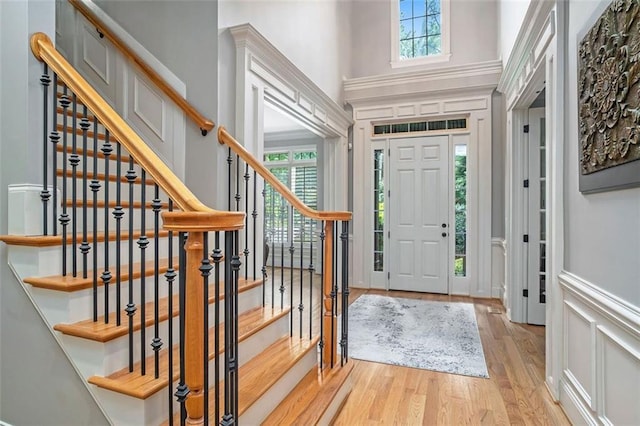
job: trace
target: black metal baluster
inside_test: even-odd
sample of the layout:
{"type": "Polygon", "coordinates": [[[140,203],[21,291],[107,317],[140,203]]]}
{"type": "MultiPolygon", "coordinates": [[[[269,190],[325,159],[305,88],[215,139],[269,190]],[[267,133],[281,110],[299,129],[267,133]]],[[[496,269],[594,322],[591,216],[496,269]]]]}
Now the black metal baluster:
{"type": "Polygon", "coordinates": [[[341,343],[342,350],[341,365],[348,361],[348,300],[350,292],[348,281],[348,252],[349,248],[348,241],[348,221],[343,221],[341,238],[342,242],[342,322],[341,326],[342,330],[342,345],[341,343]]]}
{"type": "MultiPolygon", "coordinates": [[[[72,273],[73,277],[77,277],[77,195],[77,167],[80,162],[80,159],[77,152],[77,98],[75,94],[72,95],[72,129],[70,129],[72,133],[72,152],[69,158],[69,162],[72,167],[72,233],[72,273]]],[[[64,129],[65,133],[69,131],[69,129],[64,129]]]]}
{"type": "MultiPolygon", "coordinates": [[[[129,210],[128,249],[129,258],[128,271],[129,275],[128,284],[128,302],[125,310],[128,317],[128,325],[129,329],[128,333],[129,341],[129,372],[133,371],[133,358],[134,332],[133,317],[137,309],[134,300],[133,275],[134,277],[133,266],[134,234],[133,230],[134,226],[134,185],[136,178],[136,174],[134,168],[134,161],[132,156],[129,156],[129,168],[126,174],[129,186],[129,210]]],[[[141,326],[144,322],[144,319],[141,319],[141,326]]]]}
{"type": "MultiPolygon", "coordinates": [[[[252,213],[253,223],[253,280],[255,281],[257,278],[257,254],[256,247],[257,225],[257,218],[258,214],[257,207],[257,174],[255,170],[253,172],[253,209],[252,213]]],[[[263,300],[263,307],[264,305],[264,298],[263,300]]],[[[263,293],[264,296],[264,290],[263,293]]]]}
{"type": "Polygon", "coordinates": [[[271,288],[272,310],[275,305],[275,254],[276,256],[275,247],[275,234],[276,236],[275,227],[276,218],[275,211],[275,193],[274,188],[270,186],[271,216],[271,225],[270,229],[271,239],[271,248],[270,246],[272,264],[271,283],[271,288]]]}
{"type": "MultiPolygon", "coordinates": [[[[244,175],[245,185],[245,225],[244,229],[245,241],[244,248],[243,252],[245,261],[245,279],[248,279],[249,276],[248,271],[249,264],[248,257],[250,253],[249,248],[249,196],[249,182],[250,176],[249,171],[249,167],[248,163],[245,163],[245,171],[244,175]]],[[[255,254],[255,248],[254,251],[255,254]]],[[[255,275],[254,278],[255,281],[255,275]]]]}
{"type": "MultiPolygon", "coordinates": [[[[48,154],[48,107],[49,97],[48,88],[51,82],[51,80],[47,64],[45,62],[43,74],[40,79],[40,81],[43,87],[44,96],[43,101],[43,158],[43,188],[40,193],[40,195],[43,205],[43,235],[48,235],[48,202],[51,196],[51,194],[48,188],[48,167],[49,163],[48,154]]],[[[54,93],[54,98],[56,97],[54,93]]]]}
{"type": "MultiPolygon", "coordinates": [[[[98,240],[97,236],[98,232],[98,205],[97,194],[101,186],[97,178],[98,176],[97,166],[98,162],[98,121],[94,115],[93,124],[93,173],[91,182],[89,186],[93,194],[92,199],[93,204],[92,208],[93,218],[93,236],[92,241],[93,253],[93,272],[92,276],[93,286],[94,318],[94,322],[97,321],[98,313],[98,294],[97,290],[98,284],[98,255],[97,250],[98,240]]],[[[105,307],[108,308],[108,288],[104,287],[105,307]]],[[[109,311],[105,310],[104,315],[105,323],[108,323],[108,319],[109,311]]],[[[105,204],[105,211],[108,211],[108,204],[105,204]]],[[[105,241],[108,241],[108,235],[105,235],[105,241]]],[[[105,184],[108,184],[108,179],[105,184]]]]}
{"type": "Polygon", "coordinates": [[[203,388],[204,396],[204,425],[208,424],[209,412],[209,355],[209,277],[213,267],[209,258],[208,232],[204,232],[203,237],[203,257],[200,269],[203,280],[203,296],[204,332],[204,342],[203,346],[204,352],[204,384],[203,388]]]}
{"type": "Polygon", "coordinates": [[[52,224],[52,231],[54,236],[58,235],[56,223],[58,210],[57,177],[57,147],[60,140],[60,134],[58,131],[58,120],[57,99],[57,85],[58,83],[57,74],[54,73],[53,78],[53,91],[51,99],[52,99],[52,129],[49,137],[52,144],[52,158],[53,162],[52,167],[52,224]]]}
{"type": "MultiPolygon", "coordinates": [[[[280,308],[283,309],[284,305],[284,293],[285,289],[284,280],[284,263],[285,241],[285,228],[283,222],[288,224],[288,217],[285,222],[285,216],[286,208],[284,204],[284,198],[280,196],[280,231],[281,247],[281,251],[280,276],[281,280],[279,289],[281,301],[281,305],[280,308]]],[[[289,313],[292,315],[292,312],[289,313]]]]}
{"type": "Polygon", "coordinates": [[[67,94],[67,87],[64,85],[63,94],[60,100],[60,105],[62,106],[63,118],[63,128],[62,132],[63,146],[62,152],[63,157],[62,162],[62,212],[60,216],[59,221],[62,227],[62,275],[67,276],[67,227],[70,221],[70,220],[67,210],[67,169],[68,141],[67,122],[68,108],[71,102],[67,94]]]}
{"type": "Polygon", "coordinates": [[[320,243],[321,259],[320,266],[321,270],[320,287],[321,285],[320,296],[320,338],[319,342],[320,364],[321,368],[324,368],[323,357],[323,349],[325,344],[324,339],[324,293],[325,261],[325,246],[324,242],[326,237],[325,230],[325,222],[321,221],[320,243]]]}
{"type": "Polygon", "coordinates": [[[141,205],[140,209],[141,227],[140,236],[137,242],[140,252],[141,275],[140,276],[140,319],[141,323],[140,332],[141,360],[141,374],[146,375],[146,275],[145,271],[146,261],[146,249],[149,243],[148,237],[146,235],[146,173],[143,168],[141,171],[141,205]]]}
{"type": "MultiPolygon", "coordinates": [[[[263,282],[262,283],[262,306],[264,307],[266,303],[266,290],[268,249],[267,246],[268,242],[267,239],[267,235],[268,231],[266,225],[266,181],[263,181],[262,198],[263,196],[263,213],[262,217],[263,235],[263,260],[261,269],[263,282]]],[[[254,232],[254,244],[255,246],[255,236],[258,232],[254,232]]],[[[254,185],[255,183],[255,170],[254,172],[254,185]]],[[[256,252],[254,247],[254,259],[256,252]]],[[[273,294],[272,297],[273,300],[273,294]]]]}
{"type": "MultiPolygon", "coordinates": [[[[109,183],[110,179],[109,172],[109,168],[110,156],[113,150],[110,140],[110,135],[109,131],[105,129],[105,140],[102,147],[102,152],[104,156],[105,191],[104,196],[104,232],[105,236],[104,243],[104,269],[101,276],[104,288],[104,313],[105,323],[109,323],[109,287],[112,277],[111,273],[109,269],[110,265],[109,254],[109,183]]],[[[97,170],[97,165],[94,165],[94,178],[96,178],[97,170]]],[[[94,156],[97,160],[97,151],[94,156]]],[[[94,252],[97,252],[97,246],[94,252]]]]}
{"type": "Polygon", "coordinates": [[[314,305],[313,300],[313,275],[315,270],[313,262],[313,250],[314,228],[315,220],[311,219],[310,224],[311,229],[310,232],[309,251],[310,255],[310,259],[308,267],[309,275],[309,339],[311,340],[313,336],[312,331],[312,325],[313,309],[314,305]]]}
{"type": "Polygon", "coordinates": [[[237,420],[238,414],[239,384],[238,368],[239,368],[238,362],[239,316],[238,308],[239,304],[239,300],[238,287],[240,270],[242,263],[238,254],[239,240],[239,231],[233,231],[234,250],[231,263],[233,271],[232,288],[231,295],[233,312],[232,317],[233,336],[232,343],[232,383],[233,387],[232,394],[232,404],[234,416],[237,420]]]}
{"type": "MultiPolygon", "coordinates": [[[[303,275],[304,267],[303,263],[304,259],[304,239],[305,235],[304,222],[305,218],[300,213],[300,224],[301,228],[300,237],[300,255],[299,288],[299,303],[298,307],[299,315],[299,328],[300,326],[299,335],[300,339],[302,339],[303,333],[303,313],[304,309],[303,300],[303,281],[304,277],[303,275]]],[[[293,206],[292,208],[292,214],[293,212],[293,206]]]]}
{"type": "MultiPolygon", "coordinates": [[[[235,211],[240,211],[240,203],[241,199],[240,186],[240,182],[241,178],[240,173],[240,159],[239,155],[236,154],[236,177],[235,181],[236,183],[236,192],[234,197],[236,202],[235,211]]],[[[236,249],[238,248],[237,246],[236,249]]]]}
{"type": "Polygon", "coordinates": [[[180,422],[181,426],[185,425],[187,414],[185,405],[185,401],[190,391],[188,387],[185,383],[185,315],[186,299],[185,295],[186,285],[186,262],[185,243],[186,237],[184,232],[179,232],[179,322],[179,369],[180,375],[179,382],[175,394],[176,398],[180,405],[180,422]]]}
{"type": "Polygon", "coordinates": [[[290,242],[289,250],[290,258],[290,307],[290,336],[293,337],[293,318],[295,309],[293,304],[294,296],[294,274],[293,270],[294,266],[294,254],[295,250],[294,243],[294,231],[293,227],[294,221],[294,210],[292,205],[290,211],[291,212],[290,221],[288,221],[289,226],[286,227],[290,230],[289,234],[290,242]]]}
{"type": "Polygon", "coordinates": [[[119,142],[117,142],[116,163],[116,207],[114,208],[113,215],[116,221],[116,241],[115,239],[116,254],[116,325],[121,326],[121,286],[122,282],[121,277],[121,220],[124,214],[124,211],[121,202],[121,195],[122,173],[121,167],[122,163],[121,146],[119,142]]]}
{"type": "Polygon", "coordinates": [[[212,257],[215,265],[214,274],[215,285],[214,326],[214,352],[215,356],[214,361],[214,379],[215,416],[216,421],[220,421],[220,393],[219,389],[220,373],[219,375],[220,367],[220,283],[220,265],[222,258],[222,251],[220,248],[220,232],[215,232],[215,246],[212,257]]]}
{"type": "MultiPolygon", "coordinates": [[[[173,231],[168,231],[168,267],[165,276],[168,286],[168,326],[167,324],[168,332],[168,388],[172,390],[173,384],[173,284],[177,275],[173,263],[173,231]]],[[[169,407],[169,425],[173,426],[173,395],[168,391],[169,407]]],[[[173,201],[170,199],[168,203],[168,211],[173,211],[173,201]]]]}
{"type": "Polygon", "coordinates": [[[232,175],[232,166],[233,160],[231,148],[229,148],[228,151],[227,161],[228,165],[228,210],[231,211],[232,209],[232,175]]]}
{"type": "MultiPolygon", "coordinates": [[[[83,116],[80,121],[80,125],[82,132],[82,209],[82,241],[80,245],[80,251],[83,257],[82,261],[83,269],[83,278],[87,278],[88,268],[88,258],[87,258],[90,248],[88,241],[88,218],[87,214],[88,194],[87,190],[88,186],[88,155],[87,151],[88,147],[88,130],[90,126],[90,123],[87,116],[87,107],[83,105],[83,116]]],[[[97,318],[97,303],[94,303],[94,318],[97,318]]],[[[94,281],[94,289],[97,293],[97,283],[94,281]]]]}
{"type": "Polygon", "coordinates": [[[331,308],[333,309],[331,317],[331,365],[332,369],[337,362],[333,355],[336,351],[336,339],[339,337],[334,334],[336,331],[336,319],[338,316],[338,222],[333,221],[333,272],[331,280],[332,285],[331,288],[331,308]]]}
{"type": "MultiPolygon", "coordinates": [[[[159,334],[159,265],[160,261],[159,250],[159,233],[160,227],[159,225],[160,213],[162,205],[159,195],[159,187],[156,183],[154,186],[154,198],[151,205],[154,213],[154,337],[152,340],[151,346],[154,353],[154,363],[155,379],[159,378],[159,352],[163,344],[159,334]]],[[[171,298],[172,294],[169,294],[169,298],[171,298]]]]}
{"type": "Polygon", "coordinates": [[[232,372],[235,368],[232,364],[232,355],[231,350],[233,336],[232,313],[232,258],[229,257],[233,250],[233,236],[230,230],[225,233],[225,256],[228,260],[225,261],[225,276],[224,280],[225,290],[225,297],[224,301],[225,305],[225,331],[224,340],[225,338],[224,351],[225,365],[224,369],[225,373],[224,378],[224,414],[220,423],[222,426],[229,426],[234,424],[235,420],[231,398],[234,391],[232,381],[232,372]]]}

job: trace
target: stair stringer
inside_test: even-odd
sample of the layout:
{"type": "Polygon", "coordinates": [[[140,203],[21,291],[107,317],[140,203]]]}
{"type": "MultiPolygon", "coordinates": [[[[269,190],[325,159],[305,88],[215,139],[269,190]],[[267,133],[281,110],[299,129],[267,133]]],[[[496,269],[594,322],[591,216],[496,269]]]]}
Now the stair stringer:
{"type": "MultiPolygon", "coordinates": [[[[14,267],[10,260],[8,263],[9,268],[12,272],[18,284],[22,289],[40,318],[48,331],[50,332],[59,349],[64,355],[68,361],[70,366],[76,373],[90,398],[94,401],[104,418],[111,423],[110,417],[99,399],[94,392],[91,385],[85,380],[76,364],[63,343],[61,339],[61,334],[56,332],[48,321],[27,287],[22,278],[14,267]]],[[[47,348],[43,348],[43,352],[47,352],[51,353],[51,348],[47,346],[47,348]]],[[[37,344],[33,342],[30,346],[30,350],[38,350],[33,345],[37,344]]],[[[7,247],[9,253],[13,247],[7,247]]],[[[9,283],[3,283],[3,285],[7,285],[9,283]]],[[[69,416],[72,418],[77,418],[73,416],[69,416]]]]}

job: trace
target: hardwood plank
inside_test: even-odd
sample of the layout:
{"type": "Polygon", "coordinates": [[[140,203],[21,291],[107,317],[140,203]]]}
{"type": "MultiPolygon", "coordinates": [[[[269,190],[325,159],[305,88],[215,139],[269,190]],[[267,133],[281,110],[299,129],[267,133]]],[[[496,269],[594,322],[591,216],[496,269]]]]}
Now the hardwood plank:
{"type": "MultiPolygon", "coordinates": [[[[96,180],[103,181],[107,180],[107,177],[104,173],[99,173],[95,176],[93,172],[87,172],[87,179],[94,179],[94,175],[96,180]]],[[[109,182],[118,182],[118,176],[110,174],[108,177],[109,182]]],[[[83,173],[80,169],[75,172],[76,179],[83,179],[83,173]]],[[[73,178],[74,174],[72,170],[68,169],[66,172],[66,178],[73,178]]],[[[151,179],[145,179],[145,185],[153,186],[156,183],[151,179]]],[[[124,175],[120,177],[120,181],[127,184],[129,183],[128,179],[124,175]]],[[[137,185],[141,184],[142,180],[139,176],[133,181],[137,185]]],[[[61,177],[65,174],[63,170],[59,169],[57,171],[57,176],[61,177]]]]}
{"type": "MultiPolygon", "coordinates": [[[[105,323],[104,316],[100,316],[96,322],[91,319],[85,320],[71,324],[58,324],[54,326],[54,330],[73,336],[100,342],[106,342],[127,334],[129,329],[128,318],[124,309],[121,313],[122,322],[120,326],[116,325],[116,312],[109,313],[109,323],[105,323]]],[[[145,317],[144,321],[145,327],[151,326],[154,322],[154,310],[155,302],[153,301],[145,304],[145,317]]],[[[168,296],[159,300],[158,304],[160,313],[159,317],[159,321],[164,321],[169,317],[168,308],[168,296]]],[[[261,284],[261,280],[252,281],[240,280],[238,292],[246,291],[261,284]]],[[[135,332],[141,328],[141,315],[137,314],[133,314],[133,328],[135,332]]],[[[179,303],[178,293],[173,296],[173,309],[172,316],[177,316],[179,311],[179,303]]],[[[215,303],[215,283],[209,284],[209,304],[215,303]]],[[[220,301],[224,298],[223,284],[221,287],[220,301]]]]}
{"type": "Polygon", "coordinates": [[[465,297],[404,292],[351,289],[350,303],[363,294],[379,294],[395,297],[445,301],[460,301],[474,304],[479,329],[489,373],[489,379],[460,376],[425,370],[361,361],[355,366],[353,374],[353,389],[333,425],[401,424],[406,425],[422,424],[429,425],[478,424],[500,425],[515,424],[543,424],[566,425],[570,424],[560,406],[554,402],[544,384],[545,334],[544,327],[510,323],[499,300],[477,299],[465,297]],[[499,308],[501,313],[490,313],[488,308],[499,308]],[[382,410],[376,406],[384,405],[382,410]]]}
{"type": "MultiPolygon", "coordinates": [[[[104,208],[107,203],[103,200],[98,200],[94,205],[98,208],[104,208]]],[[[127,201],[120,201],[120,206],[124,208],[128,208],[132,205],[127,201]]],[[[108,208],[114,208],[119,205],[116,201],[112,200],[108,204],[108,208]]],[[[142,208],[142,203],[139,201],[134,201],[133,208],[140,209],[142,208]]],[[[71,199],[64,200],[67,207],[73,207],[73,200],[71,199]]],[[[160,208],[166,210],[168,209],[168,202],[160,202],[160,208]]],[[[93,200],[87,200],[86,202],[87,208],[93,208],[94,204],[93,200]]],[[[145,204],[147,210],[152,210],[152,199],[145,204]]],[[[76,205],[79,209],[81,200],[76,201],[76,205]]]]}
{"type": "MultiPolygon", "coordinates": [[[[142,365],[140,361],[135,364],[131,373],[127,367],[106,377],[100,376],[93,376],[88,379],[89,383],[113,391],[141,399],[145,399],[167,386],[168,382],[169,358],[168,349],[164,349],[159,352],[159,377],[155,379],[154,361],[154,355],[148,356],[146,360],[146,375],[141,375],[142,365]]],[[[243,341],[289,313],[290,309],[270,308],[258,307],[239,315],[238,341],[243,341]]],[[[175,344],[173,348],[173,367],[172,382],[179,378],[179,345],[175,344]]],[[[210,327],[209,332],[209,361],[216,356],[215,343],[215,327],[210,327]]],[[[220,326],[220,345],[217,353],[223,354],[224,350],[224,325],[223,322],[220,326]]]]}
{"type": "MultiPolygon", "coordinates": [[[[9,245],[39,247],[62,246],[62,235],[52,236],[32,236],[10,235],[0,235],[0,241],[4,242],[9,245]]],[[[116,233],[112,232],[106,237],[104,232],[99,232],[96,237],[96,241],[101,242],[108,238],[109,241],[116,241],[116,233]]],[[[122,231],[120,237],[122,241],[128,239],[130,234],[126,231],[122,231]]],[[[160,238],[168,236],[169,231],[162,230],[157,233],[160,238]]],[[[134,231],[132,236],[135,240],[143,234],[139,231],[134,231]]],[[[83,238],[81,234],[77,234],[75,238],[76,243],[80,244],[83,238]]],[[[150,239],[156,236],[155,232],[151,231],[144,233],[150,239]]],[[[87,237],[87,241],[93,242],[93,233],[88,233],[87,237]]],[[[66,243],[71,244],[74,240],[68,235],[66,243]]]]}
{"type": "MultiPolygon", "coordinates": [[[[81,275],[74,277],[70,274],[66,276],[59,275],[55,275],[43,277],[27,277],[24,282],[38,288],[53,290],[57,291],[72,292],[92,288],[93,284],[93,269],[87,272],[87,278],[83,278],[81,275]]],[[[129,265],[122,265],[120,271],[120,277],[123,282],[129,280],[129,265]]],[[[142,274],[141,263],[133,263],[133,272],[132,279],[138,279],[142,274]]],[[[158,273],[163,274],[168,270],[168,259],[160,259],[158,267],[158,273]]],[[[149,267],[145,268],[144,273],[145,276],[153,276],[155,273],[155,267],[151,262],[149,267]]],[[[178,259],[176,256],[172,265],[174,269],[178,270],[178,259]]],[[[112,279],[111,284],[115,284],[116,276],[115,271],[112,271],[112,279]]],[[[100,278],[97,285],[102,287],[103,283],[100,278]]],[[[101,268],[98,273],[98,278],[103,271],[101,268]]]]}
{"type": "Polygon", "coordinates": [[[316,368],[312,369],[264,421],[262,425],[309,425],[316,424],[320,420],[342,386],[351,373],[354,366],[358,361],[353,360],[342,367],[320,371],[316,368]]]}

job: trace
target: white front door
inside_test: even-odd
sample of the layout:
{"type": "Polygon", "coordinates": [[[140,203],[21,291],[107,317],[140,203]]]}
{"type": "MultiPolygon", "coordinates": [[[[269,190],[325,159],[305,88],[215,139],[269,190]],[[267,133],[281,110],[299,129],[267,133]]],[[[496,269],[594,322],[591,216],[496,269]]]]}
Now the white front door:
{"type": "Polygon", "coordinates": [[[545,108],[531,108],[529,112],[529,135],[528,142],[529,146],[528,177],[528,209],[526,209],[528,216],[528,267],[527,299],[527,323],[541,325],[545,324],[546,282],[546,272],[547,268],[546,255],[547,244],[546,233],[546,219],[547,215],[546,202],[546,162],[545,123],[545,108]]]}
{"type": "Polygon", "coordinates": [[[448,135],[416,138],[396,139],[390,140],[390,189],[390,194],[388,199],[390,230],[390,240],[389,285],[390,289],[436,293],[448,293],[448,279],[449,275],[448,258],[449,243],[448,204],[448,157],[448,135]]]}

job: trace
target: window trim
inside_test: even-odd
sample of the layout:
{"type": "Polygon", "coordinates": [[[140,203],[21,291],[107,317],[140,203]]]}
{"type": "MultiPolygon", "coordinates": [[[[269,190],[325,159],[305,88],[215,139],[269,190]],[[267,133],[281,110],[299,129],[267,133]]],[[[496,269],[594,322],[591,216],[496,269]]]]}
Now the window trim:
{"type": "Polygon", "coordinates": [[[390,64],[392,68],[399,68],[429,64],[447,62],[451,59],[450,42],[450,0],[441,0],[441,53],[437,55],[433,55],[407,59],[400,59],[400,21],[399,0],[390,0],[391,34],[391,59],[390,64]]]}

